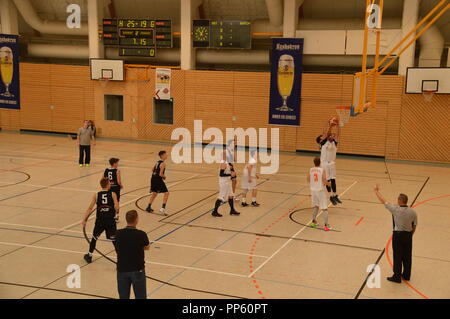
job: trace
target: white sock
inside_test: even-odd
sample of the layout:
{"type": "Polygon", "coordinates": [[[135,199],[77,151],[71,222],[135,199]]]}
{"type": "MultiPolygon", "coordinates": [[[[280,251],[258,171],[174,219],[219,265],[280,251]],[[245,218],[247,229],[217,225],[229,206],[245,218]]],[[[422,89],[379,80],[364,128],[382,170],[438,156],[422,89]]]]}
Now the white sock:
{"type": "Polygon", "coordinates": [[[88,252],[88,254],[91,258],[93,254],[90,252],[88,252]]]}
{"type": "Polygon", "coordinates": [[[252,202],[256,202],[256,197],[252,197],[252,202]]]}

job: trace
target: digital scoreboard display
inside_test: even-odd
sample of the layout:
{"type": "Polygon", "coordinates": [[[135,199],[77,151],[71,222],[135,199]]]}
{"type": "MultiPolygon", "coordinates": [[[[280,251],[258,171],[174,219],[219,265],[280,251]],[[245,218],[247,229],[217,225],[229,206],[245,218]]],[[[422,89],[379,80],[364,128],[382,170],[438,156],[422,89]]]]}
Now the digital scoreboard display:
{"type": "Polygon", "coordinates": [[[193,20],[193,46],[198,48],[231,49],[251,49],[251,21],[235,20],[193,20]]]}
{"type": "Polygon", "coordinates": [[[106,46],[113,46],[118,47],[120,56],[138,56],[155,57],[157,48],[172,48],[173,44],[172,37],[172,25],[171,20],[130,19],[103,19],[103,44],[106,46]]]}

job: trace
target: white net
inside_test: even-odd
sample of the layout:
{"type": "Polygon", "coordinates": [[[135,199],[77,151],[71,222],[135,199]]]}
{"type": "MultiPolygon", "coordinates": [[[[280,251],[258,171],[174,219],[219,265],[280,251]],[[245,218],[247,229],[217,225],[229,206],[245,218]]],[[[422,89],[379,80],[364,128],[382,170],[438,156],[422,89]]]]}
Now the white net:
{"type": "Polygon", "coordinates": [[[343,126],[349,121],[351,113],[351,107],[341,106],[337,107],[336,108],[336,113],[338,114],[339,120],[339,125],[342,126],[343,126]]]}
{"type": "Polygon", "coordinates": [[[106,87],[110,79],[108,78],[99,78],[99,81],[102,87],[106,87]]]}
{"type": "Polygon", "coordinates": [[[422,93],[425,101],[428,102],[432,101],[432,99],[434,95],[435,91],[429,90],[424,90],[422,93]]]}

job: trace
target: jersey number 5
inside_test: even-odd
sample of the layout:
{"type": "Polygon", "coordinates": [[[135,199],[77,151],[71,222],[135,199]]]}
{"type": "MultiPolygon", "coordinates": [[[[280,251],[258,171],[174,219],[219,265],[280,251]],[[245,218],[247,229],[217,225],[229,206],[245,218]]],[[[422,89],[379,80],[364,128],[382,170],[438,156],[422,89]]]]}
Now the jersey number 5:
{"type": "Polygon", "coordinates": [[[101,196],[102,200],[102,204],[107,204],[108,203],[107,194],[102,194],[102,198],[101,196]]]}

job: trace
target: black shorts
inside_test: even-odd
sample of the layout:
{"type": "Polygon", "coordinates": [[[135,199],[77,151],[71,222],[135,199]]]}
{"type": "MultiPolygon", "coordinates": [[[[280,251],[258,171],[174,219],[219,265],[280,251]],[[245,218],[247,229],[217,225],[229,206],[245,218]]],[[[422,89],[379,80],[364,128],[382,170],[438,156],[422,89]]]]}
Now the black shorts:
{"type": "Polygon", "coordinates": [[[152,177],[151,182],[150,192],[159,193],[167,193],[168,191],[164,181],[160,178],[153,178],[152,177]]]}
{"type": "Polygon", "coordinates": [[[120,190],[121,192],[120,186],[116,185],[118,186],[115,185],[113,186],[111,186],[110,190],[116,194],[118,202],[119,200],[120,202],[120,190]]]}
{"type": "Polygon", "coordinates": [[[93,235],[97,240],[101,234],[102,234],[105,230],[107,239],[114,239],[115,237],[117,228],[115,219],[113,218],[104,218],[100,219],[96,219],[94,228],[93,233],[93,235]]]}

